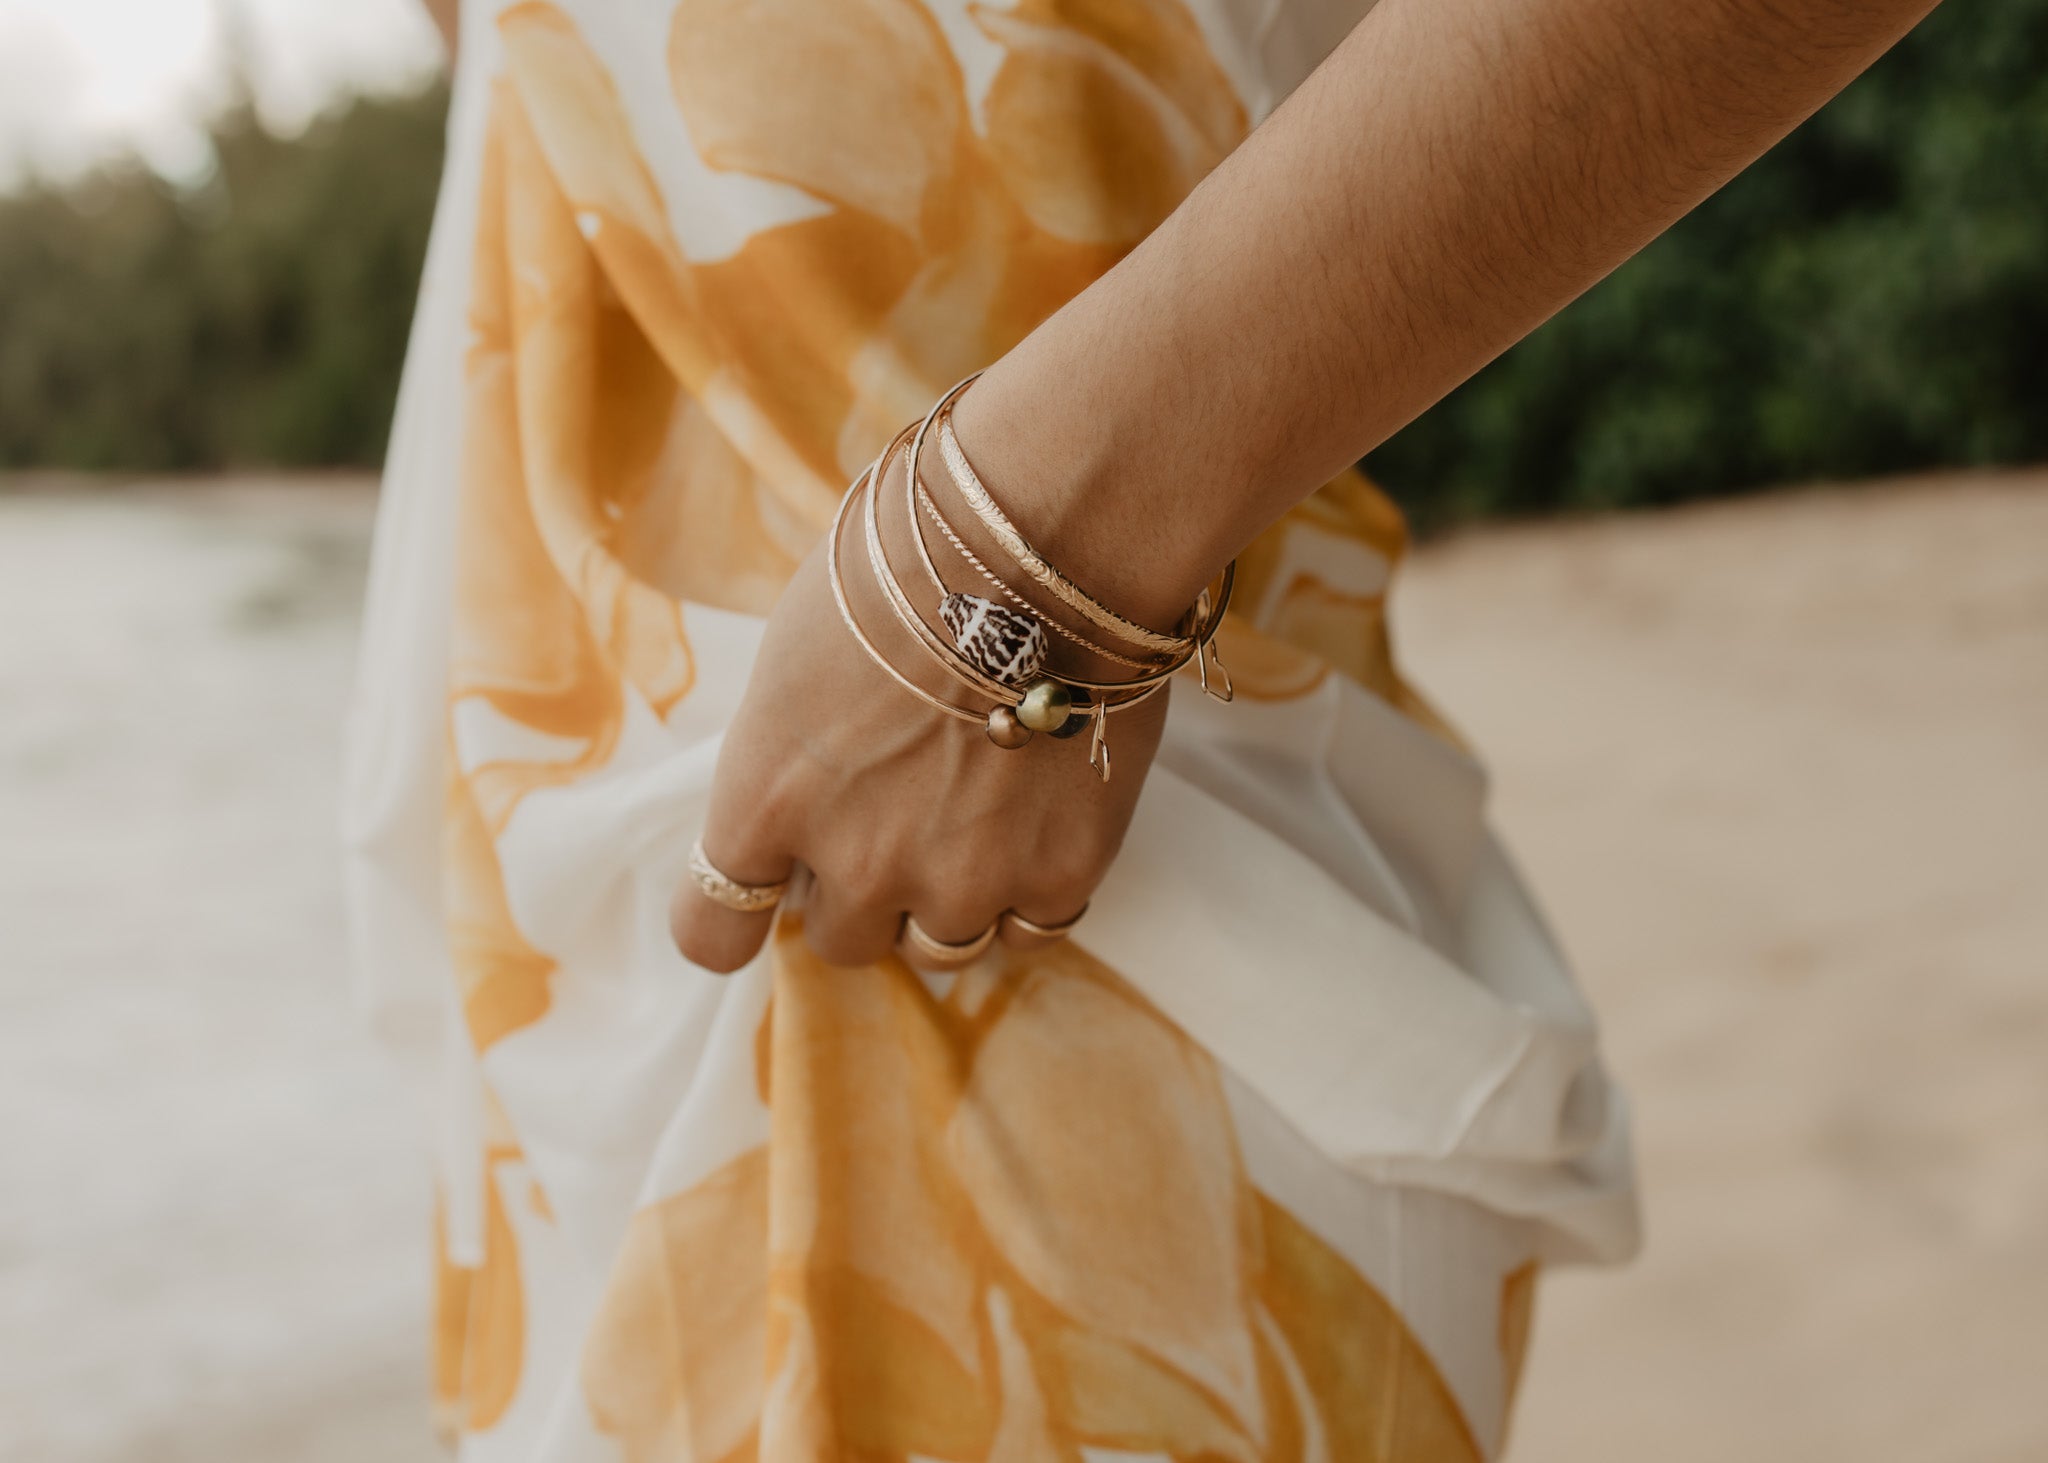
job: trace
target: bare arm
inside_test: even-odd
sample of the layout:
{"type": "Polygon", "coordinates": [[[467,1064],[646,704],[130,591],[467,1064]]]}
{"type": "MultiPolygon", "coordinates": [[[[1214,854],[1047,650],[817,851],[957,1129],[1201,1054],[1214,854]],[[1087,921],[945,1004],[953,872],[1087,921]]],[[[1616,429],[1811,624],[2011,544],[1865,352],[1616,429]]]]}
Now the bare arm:
{"type": "MultiPolygon", "coordinates": [[[[961,443],[1028,536],[1083,585],[1126,613],[1165,628],[1223,562],[1286,510],[1617,265],[1816,109],[1933,6],[1925,0],[1384,0],[1342,45],[1142,246],[993,367],[958,408],[961,443]]],[[[736,879],[766,884],[803,862],[819,881],[805,934],[828,959],[853,965],[884,954],[906,909],[941,940],[966,941],[1007,909],[1053,924],[1082,907],[1119,846],[1160,731],[1159,701],[1119,717],[1116,781],[1097,786],[1075,744],[1040,740],[1010,753],[910,702],[855,650],[838,622],[815,555],[777,606],[742,708],[725,740],[704,841],[711,858],[736,879]]],[[[677,943],[702,966],[735,969],[758,949],[771,917],[725,910],[686,887],[673,909],[677,943]]]]}
{"type": "Polygon", "coordinates": [[[1012,502],[1031,505],[1031,529],[1113,600],[1168,619],[1210,574],[1286,508],[1365,453],[1631,255],[1807,117],[1933,7],[1929,0],[1383,0],[1327,62],[1122,265],[1070,304],[988,374],[957,413],[963,445],[1012,502]]]}
{"type": "Polygon", "coordinates": [[[459,27],[458,23],[460,0],[420,0],[442,37],[451,69],[456,56],[459,27]]]}

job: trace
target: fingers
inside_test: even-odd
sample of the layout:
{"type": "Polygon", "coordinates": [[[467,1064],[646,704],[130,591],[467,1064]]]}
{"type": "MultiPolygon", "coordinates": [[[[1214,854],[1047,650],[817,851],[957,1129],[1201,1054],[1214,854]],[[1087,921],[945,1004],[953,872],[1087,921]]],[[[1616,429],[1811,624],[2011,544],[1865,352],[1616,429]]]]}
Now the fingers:
{"type": "Polygon", "coordinates": [[[682,883],[670,906],[670,930],[676,946],[686,959],[709,971],[724,974],[739,970],[757,954],[774,924],[775,908],[751,911],[733,908],[706,891],[706,882],[731,896],[732,890],[720,885],[717,875],[736,886],[761,887],[789,881],[794,871],[794,862],[762,824],[721,824],[715,818],[702,839],[702,851],[711,872],[702,880],[695,872],[682,883]]]}
{"type": "MultiPolygon", "coordinates": [[[[718,874],[738,886],[770,885],[796,876],[804,881],[804,937],[821,961],[844,968],[871,965],[894,953],[922,970],[948,970],[970,964],[997,941],[1017,951],[1041,948],[1063,940],[1086,906],[1095,871],[1079,864],[1048,879],[1042,869],[1028,883],[994,869],[979,870],[980,877],[951,884],[928,880],[916,885],[872,856],[815,873],[796,863],[762,827],[713,822],[702,841],[712,887],[731,896],[718,882],[718,874]]],[[[678,948],[694,964],[720,974],[738,970],[756,956],[774,924],[774,908],[750,911],[728,907],[692,876],[679,891],[671,907],[671,930],[678,948]]]]}
{"type": "Polygon", "coordinates": [[[806,898],[804,924],[805,940],[826,964],[845,967],[867,966],[886,958],[895,943],[901,919],[902,899],[886,886],[868,884],[854,877],[819,877],[806,898]]]}

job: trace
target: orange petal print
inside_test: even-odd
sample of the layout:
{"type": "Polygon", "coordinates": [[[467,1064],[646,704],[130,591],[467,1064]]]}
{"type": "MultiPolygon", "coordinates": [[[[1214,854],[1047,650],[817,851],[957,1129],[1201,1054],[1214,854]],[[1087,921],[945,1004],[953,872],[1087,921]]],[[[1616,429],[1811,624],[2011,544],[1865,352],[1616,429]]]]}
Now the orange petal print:
{"type": "Polygon", "coordinates": [[[1394,671],[1385,615],[1386,594],[1393,568],[1406,550],[1406,529],[1397,508],[1355,470],[1348,469],[1265,531],[1240,555],[1231,636],[1224,648],[1238,691],[1260,700],[1303,694],[1320,679],[1308,674],[1309,665],[1320,662],[1390,701],[1406,693],[1394,671]]]}
{"type": "Polygon", "coordinates": [[[478,809],[471,784],[460,773],[451,773],[443,822],[444,916],[451,960],[470,1037],[478,1052],[544,1016],[551,1003],[550,983],[557,969],[554,961],[531,946],[515,925],[504,892],[503,878],[494,843],[478,809]]]}
{"type": "MultiPolygon", "coordinates": [[[[833,206],[822,216],[762,229],[732,259],[698,266],[711,326],[747,389],[820,472],[848,477],[938,388],[932,375],[896,355],[905,335],[891,314],[914,281],[963,267],[996,277],[1009,216],[983,233],[969,233],[985,204],[959,68],[930,14],[914,0],[843,0],[824,6],[793,0],[685,0],[675,10],[668,53],[673,94],[701,154],[712,167],[788,183],[833,206]]],[[[952,307],[937,338],[971,349],[982,300],[947,290],[952,307]]]]}
{"type": "Polygon", "coordinates": [[[618,534],[621,558],[629,573],[673,598],[766,617],[814,536],[809,523],[797,524],[774,497],[758,492],[754,473],[701,407],[685,397],[668,421],[660,452],[645,476],[646,487],[622,517],[618,534]]]}
{"type": "Polygon", "coordinates": [[[469,1320],[475,1270],[454,1264],[448,1255],[445,1204],[437,1197],[434,1219],[433,1248],[433,1308],[431,1338],[431,1391],[434,1428],[444,1447],[454,1448],[459,1442],[463,1421],[463,1377],[469,1340],[469,1320]]]}
{"type": "Polygon", "coordinates": [[[931,14],[911,0],[678,0],[672,24],[668,62],[676,100],[699,154],[713,167],[787,182],[818,197],[886,220],[908,236],[920,236],[929,192],[947,182],[968,120],[957,66],[931,14]]]}
{"type": "Polygon", "coordinates": [[[607,388],[630,381],[625,408],[650,397],[665,402],[668,388],[622,318],[605,331],[607,286],[522,110],[509,109],[506,135],[510,212],[508,250],[512,288],[520,451],[533,523],[559,576],[574,594],[592,634],[607,648],[613,662],[659,715],[680,699],[694,681],[694,668],[677,603],[634,581],[619,562],[613,542],[622,508],[614,495],[631,487],[598,475],[608,458],[598,444],[614,427],[621,403],[608,403],[607,388]]]}
{"type": "Polygon", "coordinates": [[[1053,1381],[1056,1414],[1078,1437],[1230,1458],[1258,1458],[1266,1426],[1243,1277],[1250,1218],[1229,1116],[1211,1061],[1079,950],[1063,945],[1036,957],[1011,977],[1020,985],[981,1046],[949,1137],[950,1152],[991,1243],[1025,1288],[1015,1293],[1019,1329],[1053,1381]]]}
{"type": "Polygon", "coordinates": [[[450,676],[451,701],[478,698],[494,713],[562,744],[552,766],[472,768],[472,793],[489,829],[501,829],[520,795],[538,783],[563,780],[608,755],[620,711],[618,683],[534,523],[521,452],[513,357],[515,332],[507,251],[508,154],[517,124],[517,98],[502,84],[494,90],[480,196],[470,315],[472,342],[466,363],[458,544],[450,676]]]}
{"type": "Polygon", "coordinates": [[[1314,1400],[1315,1416],[1308,1425],[1321,1438],[1327,1457],[1340,1463],[1482,1463],[1484,1456],[1451,1392],[1397,1310],[1340,1256],[1279,1205],[1259,1195],[1264,1245],[1257,1285],[1259,1297],[1285,1341],[1288,1356],[1314,1400]]]}
{"type": "MultiPolygon", "coordinates": [[[[1535,1301],[1540,1266],[1532,1259],[1512,1271],[1503,1279],[1500,1309],[1499,1341],[1505,1373],[1503,1405],[1504,1428],[1513,1415],[1513,1405],[1518,1390],[1533,1322],[1535,1301]]],[[[1507,1438],[1503,1436],[1499,1448],[1504,1451],[1507,1438]]]]}
{"type": "Polygon", "coordinates": [[[486,1432],[501,1418],[516,1394],[524,1363],[526,1312],[517,1241],[499,1186],[506,1165],[524,1165],[517,1147],[493,1147],[488,1157],[484,1187],[486,1206],[484,1263],[467,1285],[467,1341],[462,1354],[465,1431],[486,1432]]]}
{"type": "Polygon", "coordinates": [[[1236,143],[1246,126],[1242,108],[1185,10],[1172,0],[1077,0],[1077,4],[1042,2],[1007,11],[979,4],[972,9],[979,26],[1008,53],[984,103],[988,144],[1002,180],[1039,226],[1059,238],[1086,243],[1132,245],[1149,232],[1236,143]]]}
{"type": "Polygon", "coordinates": [[[627,1463],[662,1463],[685,1459],[711,1463],[751,1455],[763,1389],[762,1360],[766,1352],[767,1272],[761,1238],[767,1227],[767,1152],[755,1148],[689,1190],[640,1210],[631,1221],[583,1355],[584,1394],[599,1428],[620,1440],[627,1463]]]}
{"type": "Polygon", "coordinates": [[[590,48],[573,22],[554,5],[532,0],[512,6],[499,19],[508,73],[514,78],[549,174],[568,203],[572,227],[681,387],[707,411],[766,488],[816,531],[829,517],[838,497],[838,484],[818,472],[748,386],[734,380],[729,345],[717,337],[696,279],[669,230],[665,204],[604,63],[590,48]]]}
{"type": "MultiPolygon", "coordinates": [[[[1143,75],[1202,136],[1211,150],[1220,155],[1235,147],[1248,130],[1248,115],[1228,77],[1214,59],[1195,17],[1180,0],[1021,0],[1009,13],[1021,21],[1070,29],[1102,44],[1143,75]]],[[[977,13],[994,8],[977,4],[977,13]]]]}
{"type": "Polygon", "coordinates": [[[959,1055],[947,1037],[946,1018],[918,980],[898,964],[849,971],[822,966],[802,942],[800,921],[785,919],[776,938],[769,1238],[771,1299],[783,1318],[770,1347],[771,1399],[763,1438],[830,1438],[840,1457],[915,1453],[937,1458],[979,1457],[994,1429],[992,1388],[981,1335],[980,1246],[972,1215],[936,1141],[959,1093],[959,1055]]]}

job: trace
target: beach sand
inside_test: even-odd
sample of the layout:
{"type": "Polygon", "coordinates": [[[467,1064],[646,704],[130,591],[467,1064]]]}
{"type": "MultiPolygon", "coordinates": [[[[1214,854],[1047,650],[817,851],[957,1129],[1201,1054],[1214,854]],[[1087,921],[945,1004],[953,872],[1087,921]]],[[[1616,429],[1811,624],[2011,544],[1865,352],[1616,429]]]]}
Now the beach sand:
{"type": "MultiPolygon", "coordinates": [[[[1637,1103],[1650,1247],[1636,1266],[1546,1281],[1512,1457],[1518,1463],[1802,1463],[1836,1458],[2015,1463],[2048,1457],[2048,649],[2048,475],[2034,473],[1798,493],[1625,519],[1487,529],[1423,549],[1396,600],[1406,664],[1493,765],[1497,815],[1603,1012],[1611,1063],[1637,1103]]],[[[372,502],[360,482],[336,481],[0,491],[0,1152],[0,1457],[35,1463],[421,1463],[432,1458],[422,1385],[427,1188],[418,1121],[349,1011],[332,840],[336,744],[372,502]]]]}

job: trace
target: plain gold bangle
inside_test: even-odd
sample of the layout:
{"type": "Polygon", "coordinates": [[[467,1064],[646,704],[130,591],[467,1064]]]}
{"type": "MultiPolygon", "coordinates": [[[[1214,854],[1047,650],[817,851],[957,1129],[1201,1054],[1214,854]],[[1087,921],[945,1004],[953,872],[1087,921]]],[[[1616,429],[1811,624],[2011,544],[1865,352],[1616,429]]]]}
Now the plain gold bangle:
{"type": "Polygon", "coordinates": [[[853,484],[844,495],[830,527],[827,545],[827,565],[828,579],[843,623],[861,648],[873,662],[901,687],[926,705],[957,719],[984,724],[987,715],[954,705],[921,687],[896,668],[871,640],[854,615],[843,585],[839,549],[849,506],[865,487],[870,490],[882,459],[878,457],[853,484]]]}
{"type": "Polygon", "coordinates": [[[945,392],[917,425],[911,444],[906,470],[905,507],[911,522],[916,553],[929,583],[942,597],[950,591],[933,558],[919,523],[919,509],[935,525],[958,555],[1013,604],[1062,637],[1090,653],[1143,672],[1156,668],[1159,659],[1139,660],[1096,643],[1034,605],[992,570],[959,536],[922,483],[920,468],[925,437],[938,413],[979,376],[976,372],[945,392]]]}

